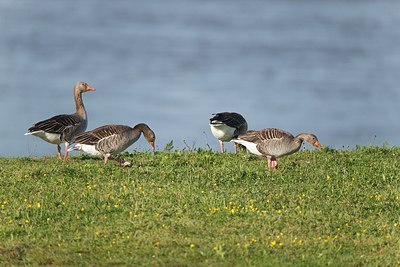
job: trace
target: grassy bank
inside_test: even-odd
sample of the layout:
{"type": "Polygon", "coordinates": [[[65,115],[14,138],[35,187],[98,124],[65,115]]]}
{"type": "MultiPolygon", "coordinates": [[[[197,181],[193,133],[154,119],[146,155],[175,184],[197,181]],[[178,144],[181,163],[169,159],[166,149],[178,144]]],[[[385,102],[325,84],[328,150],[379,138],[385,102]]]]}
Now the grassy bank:
{"type": "Polygon", "coordinates": [[[319,151],[303,151],[279,160],[280,169],[267,171],[266,162],[245,152],[235,155],[204,151],[180,152],[135,153],[127,158],[133,163],[131,168],[120,168],[113,163],[105,165],[101,160],[83,156],[72,157],[66,162],[59,162],[54,158],[0,158],[0,202],[0,265],[40,264],[61,265],[108,265],[121,264],[144,265],[213,265],[224,266],[247,265],[269,266],[284,265],[314,265],[355,266],[370,265],[391,266],[400,265],[400,148],[360,148],[353,151],[338,151],[327,149],[319,151]]]}

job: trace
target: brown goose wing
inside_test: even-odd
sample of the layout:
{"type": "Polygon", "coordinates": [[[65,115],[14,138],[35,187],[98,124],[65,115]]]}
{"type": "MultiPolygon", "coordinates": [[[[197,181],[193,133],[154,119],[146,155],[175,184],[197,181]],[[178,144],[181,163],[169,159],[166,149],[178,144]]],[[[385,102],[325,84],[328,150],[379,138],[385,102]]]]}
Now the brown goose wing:
{"type": "Polygon", "coordinates": [[[258,143],[260,140],[260,131],[250,130],[243,134],[241,134],[236,138],[253,143],[258,143]]]}
{"type": "Polygon", "coordinates": [[[264,155],[277,157],[287,152],[287,143],[294,138],[293,135],[287,132],[280,129],[272,128],[266,128],[259,131],[248,131],[247,133],[239,135],[238,138],[256,144],[257,150],[264,155]]]}
{"type": "Polygon", "coordinates": [[[287,138],[294,138],[294,136],[290,133],[280,129],[274,128],[266,128],[259,131],[259,138],[264,141],[275,140],[281,140],[287,138]]]}
{"type": "Polygon", "coordinates": [[[77,143],[89,145],[94,145],[103,140],[112,137],[110,136],[118,135],[130,129],[130,127],[122,125],[106,125],[97,128],[93,130],[85,132],[76,136],[75,139],[74,143],[77,143]]]}
{"type": "Polygon", "coordinates": [[[82,119],[74,114],[70,115],[64,114],[60,115],[58,115],[48,119],[38,122],[28,129],[28,132],[43,131],[48,133],[63,134],[67,129],[71,127],[75,127],[77,125],[82,122],[82,119]]]}

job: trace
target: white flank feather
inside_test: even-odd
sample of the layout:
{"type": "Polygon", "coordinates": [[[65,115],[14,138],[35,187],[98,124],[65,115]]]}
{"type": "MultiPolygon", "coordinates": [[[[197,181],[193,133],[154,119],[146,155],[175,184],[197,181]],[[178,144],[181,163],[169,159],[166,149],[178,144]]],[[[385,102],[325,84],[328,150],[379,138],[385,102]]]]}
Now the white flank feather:
{"type": "Polygon", "coordinates": [[[79,150],[92,155],[97,156],[102,156],[102,154],[98,151],[96,150],[95,145],[90,145],[82,144],[76,143],[78,144],[75,144],[67,150],[70,151],[79,150]]]}
{"type": "Polygon", "coordinates": [[[252,153],[257,155],[262,156],[262,153],[259,152],[255,143],[250,142],[240,139],[234,139],[233,142],[238,143],[244,146],[252,153]]]}
{"type": "Polygon", "coordinates": [[[33,132],[29,132],[24,134],[27,135],[33,135],[38,137],[42,139],[47,142],[54,144],[61,144],[62,142],[60,139],[60,134],[51,133],[47,133],[43,131],[37,131],[33,132]]]}

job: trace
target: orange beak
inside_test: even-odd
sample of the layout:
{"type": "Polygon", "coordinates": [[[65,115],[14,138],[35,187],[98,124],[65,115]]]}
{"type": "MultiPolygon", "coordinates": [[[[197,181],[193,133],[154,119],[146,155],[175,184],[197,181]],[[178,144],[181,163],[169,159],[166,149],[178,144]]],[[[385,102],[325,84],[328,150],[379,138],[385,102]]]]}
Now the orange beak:
{"type": "Polygon", "coordinates": [[[154,141],[150,141],[149,143],[151,147],[151,148],[154,152],[155,148],[154,141]]]}
{"type": "Polygon", "coordinates": [[[315,141],[313,145],[318,148],[321,148],[321,144],[317,141],[315,141]]]}
{"type": "Polygon", "coordinates": [[[96,89],[90,86],[87,86],[87,90],[90,91],[95,91],[96,89]]]}

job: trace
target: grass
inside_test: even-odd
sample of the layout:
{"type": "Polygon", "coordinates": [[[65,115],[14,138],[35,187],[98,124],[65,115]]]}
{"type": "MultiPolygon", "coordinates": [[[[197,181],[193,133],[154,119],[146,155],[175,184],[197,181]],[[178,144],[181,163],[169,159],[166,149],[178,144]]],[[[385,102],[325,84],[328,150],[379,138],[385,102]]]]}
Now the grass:
{"type": "Polygon", "coordinates": [[[222,154],[205,150],[187,151],[174,151],[170,148],[156,153],[138,152],[126,156],[133,163],[131,168],[121,168],[112,162],[106,165],[101,160],[85,156],[72,157],[66,162],[58,162],[55,157],[33,158],[0,158],[0,265],[77,265],[232,266],[254,265],[259,266],[400,266],[400,209],[399,148],[360,147],[355,150],[340,151],[327,148],[320,150],[305,150],[279,160],[280,169],[268,171],[265,161],[242,152],[238,154],[222,154]]]}

